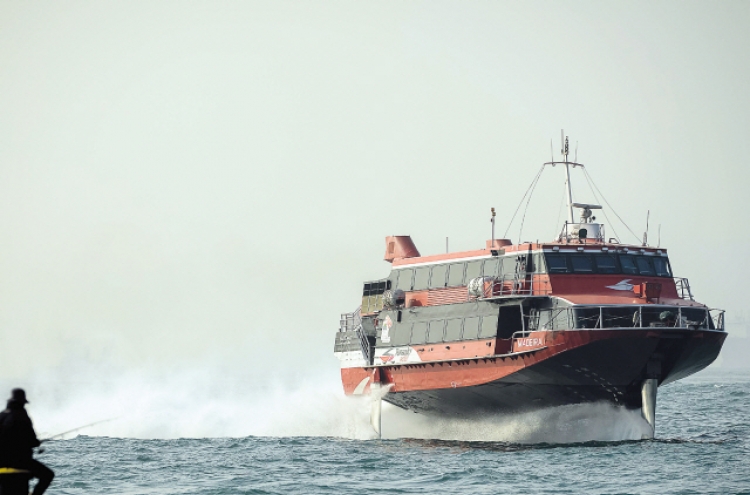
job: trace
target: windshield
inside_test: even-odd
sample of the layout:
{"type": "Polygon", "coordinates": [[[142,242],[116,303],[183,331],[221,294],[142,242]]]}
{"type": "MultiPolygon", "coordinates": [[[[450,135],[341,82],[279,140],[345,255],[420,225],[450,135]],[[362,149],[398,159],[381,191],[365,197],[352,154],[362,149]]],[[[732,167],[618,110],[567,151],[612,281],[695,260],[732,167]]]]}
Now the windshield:
{"type": "Polygon", "coordinates": [[[545,258],[548,273],[607,274],[619,274],[664,277],[672,277],[672,272],[668,258],[663,256],[653,256],[629,254],[607,253],[545,253],[545,258]]]}

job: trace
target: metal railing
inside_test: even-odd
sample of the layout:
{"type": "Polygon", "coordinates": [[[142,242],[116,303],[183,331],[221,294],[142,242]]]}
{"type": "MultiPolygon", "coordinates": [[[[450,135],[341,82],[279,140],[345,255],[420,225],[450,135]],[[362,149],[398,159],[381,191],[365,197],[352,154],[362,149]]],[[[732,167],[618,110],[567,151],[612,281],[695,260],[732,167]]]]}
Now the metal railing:
{"type": "Polygon", "coordinates": [[[349,313],[345,313],[341,314],[340,323],[340,332],[352,331],[356,331],[357,327],[361,327],[362,320],[361,315],[361,306],[354,311],[349,313]]]}
{"type": "Polygon", "coordinates": [[[675,306],[651,305],[574,306],[552,310],[535,311],[525,316],[525,333],[533,331],[577,329],[632,328],[675,328],[724,330],[724,311],[717,309],[675,306]]]}
{"type": "Polygon", "coordinates": [[[532,332],[534,332],[547,331],[543,329],[535,330],[524,329],[526,330],[521,330],[517,331],[512,334],[511,339],[513,340],[521,338],[525,338],[529,337],[532,332]]]}
{"type": "MultiPolygon", "coordinates": [[[[530,273],[524,278],[518,278],[511,274],[505,275],[502,277],[485,277],[483,292],[480,297],[484,298],[501,297],[523,295],[548,295],[553,293],[550,287],[543,288],[534,286],[534,274],[530,273]]],[[[689,282],[687,278],[674,277],[677,296],[682,299],[693,301],[695,300],[689,282]]]]}
{"type": "Polygon", "coordinates": [[[694,297],[691,290],[688,279],[684,278],[674,277],[675,284],[678,296],[684,299],[694,301],[694,297]]]}
{"type": "Polygon", "coordinates": [[[372,364],[370,343],[365,333],[362,325],[361,310],[361,306],[351,313],[345,313],[341,314],[339,332],[354,332],[357,336],[362,354],[366,362],[372,364]]]}
{"type": "Polygon", "coordinates": [[[360,346],[362,354],[365,360],[368,364],[372,364],[371,347],[369,341],[365,335],[364,330],[361,325],[355,330],[355,332],[359,339],[360,346]]]}
{"type": "Polygon", "coordinates": [[[605,225],[596,223],[586,223],[576,222],[570,223],[566,221],[558,237],[558,240],[565,240],[572,241],[576,240],[583,244],[590,240],[593,243],[601,243],[605,241],[605,225]],[[580,236],[574,233],[570,233],[571,227],[581,229],[591,230],[594,235],[591,237],[580,238],[580,236]]]}
{"type": "Polygon", "coordinates": [[[535,274],[530,273],[525,277],[517,277],[512,274],[505,275],[502,277],[487,277],[484,282],[483,292],[481,298],[487,298],[526,295],[547,295],[552,293],[550,288],[535,288],[534,278],[535,274]]]}

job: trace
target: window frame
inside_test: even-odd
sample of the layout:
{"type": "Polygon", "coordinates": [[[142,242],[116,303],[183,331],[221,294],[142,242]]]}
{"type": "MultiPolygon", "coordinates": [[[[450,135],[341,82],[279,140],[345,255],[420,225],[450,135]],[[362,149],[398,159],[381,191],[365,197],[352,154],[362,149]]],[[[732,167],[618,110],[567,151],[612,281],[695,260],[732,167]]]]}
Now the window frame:
{"type": "Polygon", "coordinates": [[[466,262],[455,262],[448,264],[448,271],[446,279],[446,287],[459,287],[465,285],[464,281],[466,269],[466,262]],[[451,284],[451,277],[452,269],[456,266],[461,266],[461,278],[458,284],[451,284]]]}

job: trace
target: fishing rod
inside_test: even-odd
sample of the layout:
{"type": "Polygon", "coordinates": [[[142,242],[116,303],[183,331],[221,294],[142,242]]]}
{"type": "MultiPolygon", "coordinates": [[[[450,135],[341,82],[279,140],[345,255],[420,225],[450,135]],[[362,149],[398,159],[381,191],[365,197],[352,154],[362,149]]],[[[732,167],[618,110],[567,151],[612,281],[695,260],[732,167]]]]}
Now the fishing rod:
{"type": "Polygon", "coordinates": [[[40,440],[40,444],[78,431],[99,424],[115,420],[116,418],[111,418],[109,419],[101,420],[91,423],[69,430],[51,436],[40,440]]]}

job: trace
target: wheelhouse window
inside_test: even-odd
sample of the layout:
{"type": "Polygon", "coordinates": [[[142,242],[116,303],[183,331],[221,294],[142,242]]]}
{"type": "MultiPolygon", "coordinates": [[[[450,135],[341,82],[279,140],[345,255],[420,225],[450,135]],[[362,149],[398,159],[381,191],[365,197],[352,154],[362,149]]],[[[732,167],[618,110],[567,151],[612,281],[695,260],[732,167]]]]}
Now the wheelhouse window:
{"type": "Polygon", "coordinates": [[[545,253],[545,257],[547,272],[551,274],[568,273],[595,274],[617,274],[668,277],[672,277],[672,271],[668,259],[662,256],[610,253],[579,253],[545,253]]]}
{"type": "Polygon", "coordinates": [[[583,254],[571,256],[572,268],[574,273],[594,273],[594,268],[592,260],[590,256],[583,254]]]}
{"type": "Polygon", "coordinates": [[[622,269],[622,274],[634,274],[632,275],[638,274],[638,268],[635,260],[635,256],[625,255],[620,255],[620,261],[622,269]]]}
{"type": "Polygon", "coordinates": [[[565,254],[546,254],[546,258],[547,270],[550,273],[568,273],[569,271],[567,262],[567,258],[565,254]]]}
{"type": "Polygon", "coordinates": [[[671,268],[669,262],[667,258],[657,257],[653,257],[653,264],[655,271],[656,275],[662,277],[671,277],[672,275],[671,268]]]}
{"type": "Polygon", "coordinates": [[[654,270],[650,262],[649,258],[642,256],[637,256],[636,261],[640,275],[651,276],[655,275],[654,270]]]}
{"type": "Polygon", "coordinates": [[[598,254],[594,256],[596,268],[597,273],[608,274],[614,274],[619,273],[619,269],[617,259],[614,255],[606,254],[598,254]]]}

